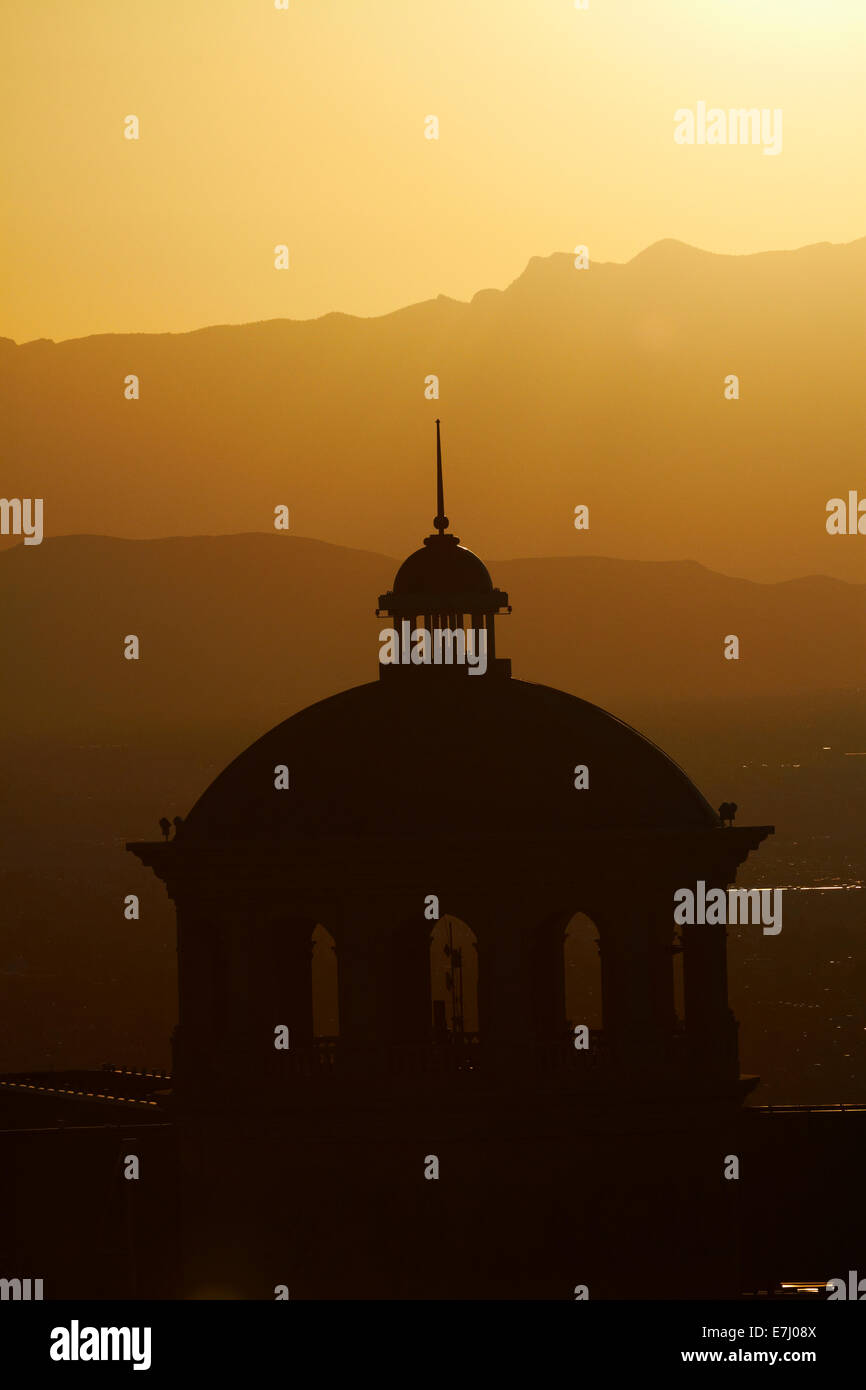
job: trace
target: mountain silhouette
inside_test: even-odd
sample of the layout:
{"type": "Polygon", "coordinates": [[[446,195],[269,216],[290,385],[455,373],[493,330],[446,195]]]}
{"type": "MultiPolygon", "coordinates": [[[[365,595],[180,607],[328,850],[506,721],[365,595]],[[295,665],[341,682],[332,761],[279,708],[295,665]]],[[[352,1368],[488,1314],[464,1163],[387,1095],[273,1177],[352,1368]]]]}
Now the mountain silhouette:
{"type": "MultiPolygon", "coordinates": [[[[377,595],[389,587],[398,562],[387,557],[298,537],[256,534],[135,541],[87,535],[48,539],[38,548],[19,546],[0,555],[0,580],[9,650],[14,652],[16,677],[2,692],[5,728],[36,736],[88,735],[98,740],[119,730],[188,728],[240,719],[265,726],[333,692],[377,677],[380,621],[374,615],[377,595]],[[133,632],[141,642],[141,660],[123,660],[123,638],[133,632]]],[[[800,696],[862,688],[862,653],[866,639],[866,587],[820,576],[765,585],[717,574],[694,562],[644,562],[591,557],[490,561],[492,575],[512,594],[513,614],[499,626],[503,653],[512,657],[515,676],[571,691],[606,707],[618,702],[800,696]],[[724,638],[732,633],[740,637],[740,660],[723,659],[724,638]]]]}
{"type": "Polygon", "coordinates": [[[826,535],[826,503],[864,484],[858,462],[864,427],[862,320],[866,238],[855,242],[744,256],[715,255],[670,239],[653,245],[625,264],[595,264],[577,271],[570,253],[534,259],[506,290],[482,290],[467,304],[443,297],[368,320],[335,313],[310,321],[277,320],[177,334],[112,334],[62,342],[0,343],[0,400],[7,425],[4,495],[44,497],[46,535],[109,533],[136,538],[271,530],[275,506],[289,505],[293,531],[340,544],[396,554],[430,511],[428,445],[434,414],[446,419],[453,474],[449,502],[458,534],[483,538],[487,555],[602,555],[655,560],[696,558],[720,572],[770,580],[820,572],[855,581],[863,575],[858,537],[826,535]],[[124,381],[132,373],[140,378],[140,400],[124,399],[124,381]],[[574,508],[590,507],[590,528],[574,531],[574,508]],[[724,399],[725,377],[739,376],[740,399],[724,399]],[[439,399],[425,399],[425,380],[439,377],[439,399]]]}

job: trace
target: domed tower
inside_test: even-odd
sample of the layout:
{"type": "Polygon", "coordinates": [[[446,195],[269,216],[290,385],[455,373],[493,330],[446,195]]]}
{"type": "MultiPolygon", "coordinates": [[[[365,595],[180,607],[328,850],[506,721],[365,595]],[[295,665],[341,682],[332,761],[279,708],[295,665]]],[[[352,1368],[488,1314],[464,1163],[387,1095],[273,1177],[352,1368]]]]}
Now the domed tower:
{"type": "MultiPolygon", "coordinates": [[[[212,1182],[223,1192],[226,1169],[235,1163],[239,1189],[260,1191],[254,1149],[223,1149],[226,1121],[236,1135],[283,1131],[301,1187],[327,1181],[352,1197],[353,1221],[393,1203],[389,1273],[376,1264],[384,1226],[370,1227],[368,1256],[357,1278],[391,1298],[415,1278],[419,1296],[499,1296],[506,1273],[495,1230],[512,1229],[495,1206],[488,1167],[515,1144],[502,1191],[524,1193],[530,1246],[541,1164],[560,1173],[549,1200],[562,1202],[582,1163],[612,1176],[631,1151],[611,1137],[635,1129],[703,1132],[730,1123],[751,1083],[739,1076],[736,1022],[728,1005],[725,926],[675,926],[674,893],[686,887],[724,888],[772,827],[725,827],[686,774],[649,740],[601,708],[555,689],[514,679],[495,651],[495,617],[511,610],[481,561],[447,530],[438,421],[435,532],[403,563],[378,609],[411,644],[372,681],[308,707],[267,732],[214,779],[170,841],[128,845],[162,879],[178,910],[179,1021],[174,1043],[175,1103],[183,1124],[197,1126],[189,1193],[203,1192],[201,1131],[222,1155],[212,1182]],[[453,1260],[429,1261],[448,1223],[440,1210],[418,1234],[417,1159],[446,1150],[463,1184],[447,1219],[482,1222],[490,1260],[474,1283],[453,1285],[453,1260]],[[565,950],[569,923],[582,912],[596,931],[602,1017],[592,1025],[568,1007],[565,950]],[[471,929],[471,945],[449,948],[449,989],[477,980],[477,1021],[453,1003],[450,1026],[435,998],[431,942],[444,916],[471,929]],[[324,1037],[314,1020],[314,946],[337,965],[339,1026],[324,1037]],[[441,630],[463,634],[465,655],[487,644],[486,670],[435,655],[441,630]],[[684,1008],[675,1008],[674,964],[682,968],[684,1008]]],[[[323,1268],[312,1253],[324,1230],[322,1213],[309,1217],[307,1263],[292,1277],[312,1296],[352,1297],[346,1251],[323,1268]]],[[[548,1254],[547,1275],[515,1275],[504,1296],[533,1296],[558,1265],[548,1254]]],[[[684,1163],[681,1137],[676,1158],[655,1140],[655,1162],[684,1163]]],[[[244,1287],[257,1287],[270,1257],[261,1254],[244,1287]]],[[[691,1266],[683,1254],[672,1278],[691,1266]]]]}
{"type": "MultiPolygon", "coordinates": [[[[511,611],[506,593],[494,587],[487,568],[475,554],[460,544],[459,538],[448,532],[449,520],[445,514],[440,425],[436,419],[437,482],[437,513],[434,519],[434,533],[424,538],[423,547],[409,556],[400,567],[391,590],[380,596],[377,617],[390,616],[398,626],[403,652],[408,659],[382,666],[381,675],[415,670],[425,664],[466,675],[473,667],[454,660],[454,643],[439,643],[440,662],[435,660],[437,633],[463,633],[462,649],[484,653],[484,671],[474,670],[474,674],[510,675],[510,661],[495,658],[495,616],[511,611]],[[409,645],[412,632],[428,634],[431,660],[413,662],[409,645]]],[[[415,642],[416,655],[421,643],[415,642]]]]}

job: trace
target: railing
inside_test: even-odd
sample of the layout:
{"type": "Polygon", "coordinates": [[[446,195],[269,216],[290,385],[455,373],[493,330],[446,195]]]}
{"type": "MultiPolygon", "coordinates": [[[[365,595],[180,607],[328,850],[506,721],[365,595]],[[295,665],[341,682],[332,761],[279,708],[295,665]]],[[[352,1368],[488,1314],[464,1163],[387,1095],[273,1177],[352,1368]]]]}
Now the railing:
{"type": "Polygon", "coordinates": [[[601,1030],[589,1030],[589,1048],[575,1048],[573,1034],[567,1034],[561,1039],[555,1039],[534,1045],[532,1049],[532,1064],[535,1071],[546,1077],[562,1077],[572,1075],[600,1074],[610,1063],[609,1050],[601,1030]]]}
{"type": "Polygon", "coordinates": [[[320,1077],[338,1074],[342,1075],[385,1074],[395,1077],[428,1074],[448,1074],[477,1070],[479,1054],[479,1034],[467,1033],[459,1036],[434,1037],[430,1043],[387,1044],[367,1046],[342,1042],[339,1038],[321,1037],[314,1040],[311,1046],[292,1050],[286,1059],[292,1072],[302,1077],[320,1077]]]}
{"type": "Polygon", "coordinates": [[[588,1049],[575,1049],[572,1034],[543,1043],[486,1045],[478,1032],[434,1033],[427,1042],[366,1045],[345,1042],[336,1037],[316,1038],[310,1046],[292,1050],[276,1067],[282,1070],[286,1064],[293,1075],[309,1078],[336,1076],[436,1077],[483,1074],[510,1068],[542,1078],[559,1078],[600,1076],[609,1065],[609,1054],[601,1031],[591,1032],[588,1049]]]}

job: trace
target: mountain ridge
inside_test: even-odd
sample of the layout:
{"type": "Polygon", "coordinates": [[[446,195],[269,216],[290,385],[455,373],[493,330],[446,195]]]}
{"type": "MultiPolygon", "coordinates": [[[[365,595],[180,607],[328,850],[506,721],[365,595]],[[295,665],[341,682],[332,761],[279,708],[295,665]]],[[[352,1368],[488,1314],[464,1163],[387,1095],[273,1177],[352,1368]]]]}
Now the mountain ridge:
{"type": "Polygon", "coordinates": [[[0,375],[0,410],[7,425],[3,494],[45,499],[45,535],[87,533],[150,536],[267,530],[277,505],[289,506],[293,531],[385,554],[399,554],[433,510],[434,417],[442,417],[447,505],[457,534],[483,538],[487,555],[593,554],[642,560],[695,558],[717,572],[770,581],[810,572],[859,581],[864,571],[862,537],[827,535],[827,502],[854,489],[866,495],[861,459],[866,413],[862,388],[866,240],[731,258],[660,243],[651,257],[576,271],[567,255],[536,263],[506,290],[487,290],[467,303],[436,299],[377,318],[276,319],[245,326],[214,326],[179,335],[114,335],[4,347],[0,375]],[[589,529],[575,531],[575,506],[589,507],[589,529]]]}
{"type": "MultiPolygon", "coordinates": [[[[375,618],[378,596],[390,588],[400,560],[311,538],[243,533],[220,537],[168,537],[155,540],[84,536],[48,539],[39,548],[17,546],[0,554],[0,579],[7,649],[14,654],[15,677],[0,694],[5,725],[20,737],[137,737],[149,728],[179,729],[229,718],[268,728],[289,712],[378,675],[379,632],[388,622],[375,618]],[[140,638],[141,660],[125,661],[122,644],[130,632],[140,638]]],[[[595,556],[486,561],[494,582],[508,592],[513,612],[498,621],[498,652],[511,658],[515,677],[569,691],[616,713],[635,702],[777,698],[817,699],[831,692],[864,690],[862,652],[866,643],[865,585],[825,579],[764,584],[723,576],[695,562],[642,562],[595,556]],[[740,639],[740,660],[725,660],[724,645],[732,632],[740,639]]]]}
{"type": "MultiPolygon", "coordinates": [[[[574,252],[556,251],[547,254],[530,256],[522,271],[504,287],[483,286],[465,300],[442,294],[370,315],[359,315],[336,309],[308,318],[279,317],[208,324],[181,331],[139,332],[132,330],[112,330],[107,332],[81,335],[57,340],[45,337],[20,341],[0,335],[0,349],[8,344],[19,349],[47,343],[58,347],[68,343],[80,343],[94,339],[137,338],[182,338],[221,329],[254,328],[274,324],[319,324],[333,319],[359,323],[375,322],[431,305],[442,304],[470,307],[482,296],[504,295],[523,281],[534,267],[543,266],[567,267],[574,259],[574,252]]],[[[866,249],[866,235],[848,242],[817,242],[794,248],[770,249],[758,252],[734,253],[711,251],[671,237],[660,238],[625,261],[591,261],[591,269],[624,269],[653,261],[674,252],[717,262],[754,262],[766,257],[797,256],[825,249],[854,248],[866,249]]]]}
{"type": "MultiPolygon", "coordinates": [[[[818,573],[802,574],[779,580],[753,579],[747,576],[731,575],[715,569],[692,557],[676,559],[637,559],[593,554],[583,556],[562,554],[542,556],[519,555],[492,557],[484,563],[493,571],[500,565],[560,563],[589,563],[654,567],[689,568],[701,570],[715,577],[764,588],[790,586],[801,583],[824,582],[849,588],[866,588],[866,580],[856,581],[818,573]]],[[[73,541],[105,542],[123,544],[170,544],[175,542],[226,541],[257,538],[276,544],[312,544],[343,553],[363,555],[388,562],[397,568],[405,556],[369,550],[365,547],[344,546],[321,537],[298,535],[283,536],[267,531],[232,532],[136,537],[84,532],[51,536],[42,542],[53,545],[73,541]]],[[[0,565],[4,554],[25,548],[23,540],[17,540],[0,551],[0,565]]]]}

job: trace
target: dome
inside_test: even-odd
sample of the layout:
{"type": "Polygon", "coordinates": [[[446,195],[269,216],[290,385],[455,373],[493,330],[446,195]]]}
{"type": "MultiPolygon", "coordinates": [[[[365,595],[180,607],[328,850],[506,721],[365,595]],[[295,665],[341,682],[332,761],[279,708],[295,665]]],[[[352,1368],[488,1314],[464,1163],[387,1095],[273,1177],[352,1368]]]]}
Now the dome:
{"type": "MultiPolygon", "coordinates": [[[[404,618],[422,614],[491,616],[502,610],[510,611],[507,594],[494,588],[489,572],[478,556],[460,544],[458,536],[448,533],[449,519],[445,514],[441,451],[440,422],[437,419],[437,513],[434,519],[435,534],[425,537],[422,548],[412,553],[399,568],[392,589],[379,597],[378,614],[404,618]]],[[[488,624],[492,644],[492,626],[488,624]]]]}
{"type": "Polygon", "coordinates": [[[473,594],[489,596],[493,590],[492,580],[486,567],[477,555],[459,543],[456,537],[449,535],[433,535],[425,539],[423,548],[416,551],[403,562],[394,580],[393,595],[401,597],[412,595],[473,594]]]}
{"type": "Polygon", "coordinates": [[[466,837],[524,834],[529,836],[637,829],[687,830],[717,826],[718,817],[683,771],[647,738],[601,708],[558,690],[513,679],[495,680],[466,678],[460,680],[378,681],[357,687],[310,706],[273,728],[232,762],[205,791],[183,824],[183,839],[202,842],[284,840],[291,837],[366,836],[410,837],[431,834],[466,837]],[[589,789],[574,789],[574,769],[579,763],[589,766],[589,789]],[[276,790],[274,769],[280,764],[289,767],[290,788],[276,790]]]}

